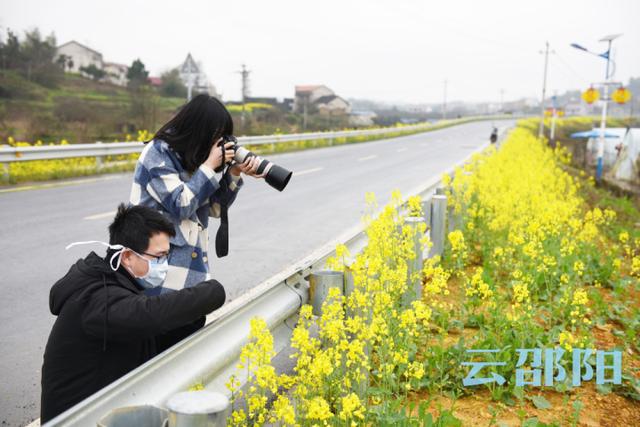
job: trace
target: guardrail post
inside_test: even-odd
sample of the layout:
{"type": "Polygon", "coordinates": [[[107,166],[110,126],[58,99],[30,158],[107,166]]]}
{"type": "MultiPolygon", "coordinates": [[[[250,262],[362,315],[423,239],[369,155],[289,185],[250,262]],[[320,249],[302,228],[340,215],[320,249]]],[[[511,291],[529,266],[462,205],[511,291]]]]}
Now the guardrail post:
{"type": "Polygon", "coordinates": [[[355,287],[354,279],[352,269],[348,266],[345,265],[344,270],[344,296],[346,297],[348,296],[354,291],[355,287]]]}
{"type": "Polygon", "coordinates": [[[322,312],[322,304],[326,299],[331,288],[338,288],[343,296],[344,294],[344,275],[342,272],[330,270],[323,270],[317,272],[311,273],[310,278],[309,300],[310,300],[312,307],[312,313],[317,316],[321,316],[322,312]]]}
{"type": "Polygon", "coordinates": [[[228,416],[229,400],[224,394],[217,392],[213,392],[206,390],[179,392],[168,399],[166,406],[169,411],[168,420],[162,427],[222,427],[226,426],[226,420],[228,416]]]}
{"type": "Polygon", "coordinates": [[[111,427],[128,426],[151,427],[158,427],[166,424],[168,415],[168,411],[151,405],[143,405],[141,406],[134,406],[114,409],[105,415],[100,419],[96,423],[98,427],[111,427]]]}
{"type": "Polygon", "coordinates": [[[433,244],[430,254],[430,258],[436,255],[440,255],[443,253],[445,238],[445,231],[447,211],[447,197],[442,194],[437,194],[432,197],[431,208],[431,220],[430,237],[433,244]]]}
{"type": "Polygon", "coordinates": [[[422,210],[425,222],[427,225],[427,229],[429,229],[431,222],[431,200],[430,198],[425,200],[422,203],[422,210]]]}
{"type": "MultiPolygon", "coordinates": [[[[96,164],[97,170],[98,170],[102,169],[104,164],[105,156],[96,156],[96,164]]],[[[96,144],[100,146],[103,144],[102,141],[97,141],[96,144]]]]}
{"type": "Polygon", "coordinates": [[[407,217],[404,223],[411,227],[413,232],[412,237],[415,257],[409,262],[407,276],[407,287],[402,302],[403,306],[408,307],[412,301],[421,298],[422,292],[422,279],[420,273],[422,271],[423,263],[422,249],[420,241],[422,237],[422,233],[420,231],[420,225],[424,223],[424,217],[407,217]],[[417,275],[419,277],[413,277],[417,275]]]}

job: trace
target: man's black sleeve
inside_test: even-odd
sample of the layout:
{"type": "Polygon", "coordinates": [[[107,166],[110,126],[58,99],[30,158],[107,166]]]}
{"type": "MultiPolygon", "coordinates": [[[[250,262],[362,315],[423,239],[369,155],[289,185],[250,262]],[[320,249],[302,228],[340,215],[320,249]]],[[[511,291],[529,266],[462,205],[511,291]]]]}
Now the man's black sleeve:
{"type": "Polygon", "coordinates": [[[125,341],[159,335],[193,322],[225,304],[226,295],[224,289],[220,283],[215,280],[209,280],[188,288],[155,296],[148,296],[132,293],[126,289],[117,287],[108,287],[98,290],[91,298],[83,312],[82,321],[85,332],[90,335],[101,338],[105,336],[110,340],[125,341]]]}

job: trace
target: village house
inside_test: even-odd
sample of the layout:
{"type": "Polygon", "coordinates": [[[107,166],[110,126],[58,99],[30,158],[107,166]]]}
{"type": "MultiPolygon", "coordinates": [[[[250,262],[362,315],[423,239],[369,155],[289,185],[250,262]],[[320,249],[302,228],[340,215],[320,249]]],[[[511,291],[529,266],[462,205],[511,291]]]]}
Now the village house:
{"type": "Polygon", "coordinates": [[[63,55],[67,58],[65,65],[65,71],[80,73],[80,69],[91,66],[92,65],[99,69],[103,69],[103,59],[102,54],[82,44],[75,41],[70,41],[58,47],[56,54],[56,60],[63,55]]]}
{"type": "Polygon", "coordinates": [[[330,89],[326,86],[322,85],[300,85],[295,87],[294,107],[294,111],[298,113],[304,113],[306,109],[307,113],[317,112],[321,114],[332,115],[336,115],[349,114],[351,110],[350,104],[344,99],[337,95],[330,89]]]}
{"type": "Polygon", "coordinates": [[[56,55],[54,60],[58,61],[60,57],[64,57],[64,67],[66,72],[79,73],[86,77],[91,77],[86,73],[81,70],[83,69],[92,66],[100,70],[104,71],[105,75],[102,80],[114,84],[121,86],[126,86],[127,82],[127,72],[128,68],[126,65],[112,62],[105,62],[101,53],[93,49],[74,40],[72,40],[57,47],[56,55]]]}

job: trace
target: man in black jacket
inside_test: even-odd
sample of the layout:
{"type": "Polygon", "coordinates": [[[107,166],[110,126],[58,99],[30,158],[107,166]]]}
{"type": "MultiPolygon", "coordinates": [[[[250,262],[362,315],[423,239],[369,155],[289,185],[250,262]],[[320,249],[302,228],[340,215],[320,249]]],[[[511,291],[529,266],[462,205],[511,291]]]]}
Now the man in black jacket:
{"type": "Polygon", "coordinates": [[[179,291],[153,296],[144,296],[143,289],[160,285],[166,275],[166,257],[170,248],[169,239],[175,233],[172,223],[155,210],[142,206],[125,206],[120,204],[114,222],[109,226],[110,242],[107,256],[103,258],[92,252],[85,258],[78,260],[64,277],[53,286],[50,292],[50,311],[57,316],[46,346],[42,371],[41,422],[46,422],[158,354],[156,338],[185,330],[185,325],[202,325],[205,315],[222,306],[225,300],[225,290],[216,280],[209,280],[179,291]]]}

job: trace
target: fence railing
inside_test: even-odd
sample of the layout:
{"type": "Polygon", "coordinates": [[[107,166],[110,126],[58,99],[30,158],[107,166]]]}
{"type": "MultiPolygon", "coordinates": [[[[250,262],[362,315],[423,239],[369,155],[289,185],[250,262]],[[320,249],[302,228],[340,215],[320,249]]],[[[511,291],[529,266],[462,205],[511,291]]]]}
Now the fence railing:
{"type": "MultiPolygon", "coordinates": [[[[352,254],[359,254],[368,242],[364,226],[360,225],[349,230],[342,235],[262,283],[210,315],[204,328],[48,422],[45,426],[95,426],[98,420],[114,409],[137,405],[153,405],[162,407],[171,395],[184,390],[197,383],[203,384],[205,389],[231,395],[225,385],[231,375],[235,374],[242,384],[247,380],[236,369],[242,347],[248,342],[250,319],[258,315],[265,320],[274,339],[274,350],[278,353],[288,347],[299,310],[309,299],[308,279],[311,273],[324,269],[327,259],[335,254],[335,248],[338,243],[344,243],[352,254]]],[[[439,176],[426,181],[407,195],[421,195],[427,224],[427,232],[434,243],[430,255],[442,252],[446,233],[446,197],[439,194],[432,200],[442,182],[439,176]]],[[[454,169],[470,160],[469,156],[444,173],[452,174],[454,169]]],[[[488,146],[488,142],[478,148],[477,152],[483,150],[488,146]]],[[[499,133],[503,134],[506,128],[502,128],[499,133]]]]}
{"type": "MultiPolygon", "coordinates": [[[[30,146],[30,147],[0,146],[0,163],[5,163],[81,157],[100,157],[140,153],[144,147],[141,141],[104,143],[99,141],[95,143],[79,144],[30,146]]],[[[430,123],[423,123],[412,125],[372,129],[341,131],[324,132],[238,137],[238,143],[246,145],[254,145],[275,144],[298,141],[323,140],[330,140],[338,138],[366,136],[375,136],[396,133],[412,132],[478,120],[489,119],[486,117],[473,117],[430,123]]],[[[493,119],[505,117],[490,117],[493,119]]]]}

